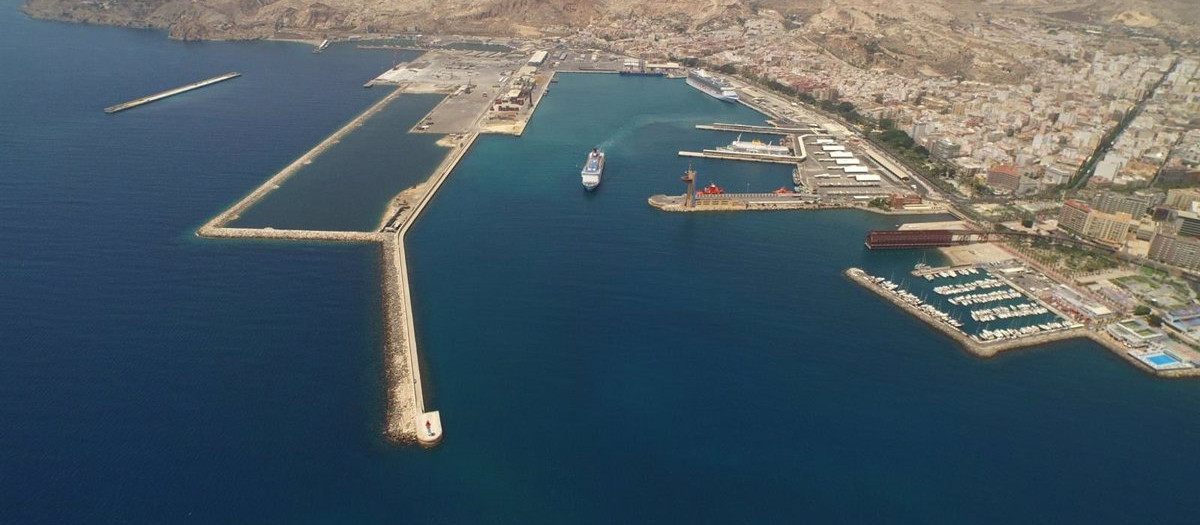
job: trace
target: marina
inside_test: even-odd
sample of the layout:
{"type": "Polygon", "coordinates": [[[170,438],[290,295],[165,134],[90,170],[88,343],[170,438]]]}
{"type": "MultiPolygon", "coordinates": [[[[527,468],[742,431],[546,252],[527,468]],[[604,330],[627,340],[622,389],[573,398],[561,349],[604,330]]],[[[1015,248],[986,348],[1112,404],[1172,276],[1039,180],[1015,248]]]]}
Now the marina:
{"type": "Polygon", "coordinates": [[[176,88],[143,97],[105,108],[104,112],[110,114],[119,112],[156,101],[212,85],[221,82],[241,76],[238,72],[230,72],[225,74],[176,88]]]}
{"type": "MultiPolygon", "coordinates": [[[[979,294],[956,295],[937,301],[920,290],[914,292],[906,286],[883,277],[873,276],[858,268],[849,268],[844,273],[848,278],[905,310],[953,339],[969,352],[981,357],[990,357],[1007,350],[1037,346],[1050,342],[1083,337],[1089,339],[1142,370],[1163,377],[1200,377],[1200,369],[1193,363],[1158,348],[1132,349],[1103,331],[1091,330],[1041,299],[1019,288],[1011,281],[1001,278],[985,278],[979,281],[1001,281],[1008,289],[979,294]],[[964,308],[982,301],[1009,303],[985,308],[964,308]]],[[[976,267],[932,268],[919,263],[914,271],[927,283],[932,275],[935,279],[953,279],[984,272],[976,267]]],[[[956,291],[963,284],[954,284],[956,291]]]]}
{"type": "Polygon", "coordinates": [[[1060,320],[1050,321],[1011,328],[989,328],[969,327],[952,312],[948,312],[926,302],[911,292],[883,277],[872,276],[857,268],[849,268],[844,272],[848,278],[921,319],[958,342],[965,350],[982,357],[991,357],[1002,351],[1042,344],[1053,341],[1089,336],[1089,332],[1080,325],[1060,320]]]}

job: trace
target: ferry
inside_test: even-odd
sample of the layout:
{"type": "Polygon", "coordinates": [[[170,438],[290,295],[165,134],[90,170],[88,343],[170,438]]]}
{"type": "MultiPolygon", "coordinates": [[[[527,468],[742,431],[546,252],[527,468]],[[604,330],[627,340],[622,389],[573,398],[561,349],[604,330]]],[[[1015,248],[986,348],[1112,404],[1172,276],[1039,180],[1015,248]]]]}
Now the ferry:
{"type": "Polygon", "coordinates": [[[742,136],[739,134],[738,138],[731,142],[729,146],[719,147],[716,150],[734,153],[747,153],[763,155],[783,156],[787,156],[791,154],[790,149],[784,145],[778,144],[765,143],[757,139],[750,141],[742,141],[742,136]]]}
{"type": "Polygon", "coordinates": [[[603,172],[605,160],[605,154],[597,149],[593,148],[586,159],[584,167],[581,172],[582,183],[586,191],[593,191],[600,183],[603,172]]]}
{"type": "Polygon", "coordinates": [[[739,97],[738,93],[727,82],[720,78],[712,75],[702,69],[689,71],[686,81],[689,85],[719,100],[732,103],[738,101],[739,97]]]}

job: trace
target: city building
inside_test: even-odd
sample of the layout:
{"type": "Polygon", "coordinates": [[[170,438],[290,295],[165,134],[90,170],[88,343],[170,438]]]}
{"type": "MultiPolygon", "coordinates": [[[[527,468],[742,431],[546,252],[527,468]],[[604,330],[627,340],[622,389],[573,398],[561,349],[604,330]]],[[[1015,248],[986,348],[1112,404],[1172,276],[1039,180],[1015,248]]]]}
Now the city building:
{"type": "Polygon", "coordinates": [[[918,121],[913,123],[910,134],[915,143],[922,144],[924,139],[928,137],[931,131],[931,124],[927,121],[918,121]]]}
{"type": "Polygon", "coordinates": [[[1181,236],[1189,236],[1195,238],[1200,237],[1200,213],[1192,211],[1181,211],[1175,213],[1176,219],[1176,233],[1181,236]]]}
{"type": "Polygon", "coordinates": [[[528,61],[528,65],[535,66],[539,66],[543,64],[547,58],[549,52],[542,50],[534,52],[528,61]]]}
{"type": "Polygon", "coordinates": [[[1127,213],[1135,220],[1140,220],[1147,212],[1151,205],[1152,197],[1147,194],[1123,194],[1106,191],[1098,194],[1093,201],[1094,208],[1105,213],[1127,213]]]}
{"type": "Polygon", "coordinates": [[[961,145],[954,142],[946,138],[942,138],[934,142],[931,149],[931,156],[937,159],[944,160],[949,160],[961,156],[961,145]]]}
{"type": "Polygon", "coordinates": [[[1162,316],[1163,326],[1170,330],[1185,336],[1194,340],[1200,338],[1200,306],[1192,306],[1168,312],[1162,316]]]}
{"type": "Polygon", "coordinates": [[[1147,257],[1153,260],[1191,270],[1200,270],[1200,239],[1181,236],[1168,233],[1158,232],[1152,239],[1147,257]]]}
{"type": "Polygon", "coordinates": [[[1168,337],[1162,330],[1151,326],[1143,318],[1135,317],[1110,324],[1106,329],[1109,334],[1122,341],[1128,346],[1134,348],[1143,348],[1155,343],[1165,341],[1168,337]]]}
{"type": "Polygon", "coordinates": [[[1020,185],[1021,174],[1015,166],[1008,164],[999,164],[991,167],[987,173],[987,186],[995,191],[1000,192],[1016,193],[1020,185]]]}
{"type": "Polygon", "coordinates": [[[1081,202],[1072,199],[1064,202],[1064,206],[1060,212],[1059,223],[1060,228],[1088,239],[1119,248],[1125,244],[1131,230],[1135,227],[1135,223],[1129,214],[1125,213],[1112,214],[1093,209],[1081,202]]]}
{"type": "Polygon", "coordinates": [[[1192,188],[1184,188],[1180,189],[1174,189],[1168,190],[1165,206],[1177,210],[1190,210],[1193,203],[1200,202],[1200,189],[1192,188]]]}

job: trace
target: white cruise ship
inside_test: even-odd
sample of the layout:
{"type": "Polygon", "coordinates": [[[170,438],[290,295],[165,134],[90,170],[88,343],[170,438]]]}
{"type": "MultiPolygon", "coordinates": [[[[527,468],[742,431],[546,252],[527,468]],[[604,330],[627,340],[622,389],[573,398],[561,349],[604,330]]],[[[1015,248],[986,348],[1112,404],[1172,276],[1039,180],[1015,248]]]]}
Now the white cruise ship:
{"type": "Polygon", "coordinates": [[[713,97],[726,102],[736,102],[739,98],[737,91],[732,88],[728,83],[719,77],[712,75],[701,69],[689,71],[686,82],[691,86],[713,97]]]}

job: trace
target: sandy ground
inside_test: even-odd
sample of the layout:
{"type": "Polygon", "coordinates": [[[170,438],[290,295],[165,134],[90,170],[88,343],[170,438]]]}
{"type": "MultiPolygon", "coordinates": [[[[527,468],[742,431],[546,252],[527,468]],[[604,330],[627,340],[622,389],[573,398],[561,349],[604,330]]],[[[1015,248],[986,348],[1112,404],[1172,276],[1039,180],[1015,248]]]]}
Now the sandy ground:
{"type": "Polygon", "coordinates": [[[898,229],[903,231],[914,230],[939,230],[943,229],[956,230],[974,229],[962,221],[943,221],[939,222],[933,222],[911,223],[902,224],[898,229]]]}
{"type": "Polygon", "coordinates": [[[967,265],[996,262],[1013,259],[1013,256],[993,243],[979,243],[973,244],[939,248],[939,251],[949,259],[952,266],[967,265]]]}

